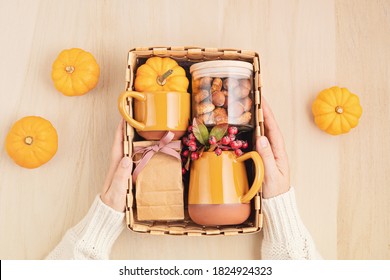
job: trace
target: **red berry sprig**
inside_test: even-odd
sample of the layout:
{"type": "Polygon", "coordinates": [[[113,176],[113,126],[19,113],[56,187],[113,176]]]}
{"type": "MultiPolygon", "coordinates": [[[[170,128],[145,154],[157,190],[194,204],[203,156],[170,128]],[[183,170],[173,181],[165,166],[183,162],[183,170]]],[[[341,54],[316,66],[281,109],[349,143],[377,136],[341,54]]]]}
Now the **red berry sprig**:
{"type": "Polygon", "coordinates": [[[222,149],[220,148],[216,148],[215,151],[214,151],[217,156],[221,155],[222,153],[222,149]]]}
{"type": "Polygon", "coordinates": [[[234,135],[236,135],[238,132],[238,128],[234,126],[232,126],[228,128],[228,133],[234,135]]]}
{"type": "Polygon", "coordinates": [[[199,157],[199,153],[197,152],[192,152],[191,155],[191,160],[197,160],[199,157]]]}
{"type": "Polygon", "coordinates": [[[182,139],[183,146],[181,154],[183,166],[182,170],[183,176],[189,169],[190,160],[196,160],[202,155],[203,151],[213,151],[217,156],[221,155],[223,151],[234,151],[236,156],[240,156],[244,154],[244,150],[248,148],[248,142],[237,138],[239,131],[237,127],[233,126],[227,127],[229,126],[215,128],[215,126],[209,133],[205,125],[194,122],[194,124],[189,126],[187,133],[182,139]],[[204,127],[199,128],[200,124],[204,127]]]}
{"type": "Polygon", "coordinates": [[[240,156],[243,155],[243,151],[240,149],[235,149],[234,152],[236,155],[236,156],[240,156]]]}
{"type": "Polygon", "coordinates": [[[221,140],[221,144],[226,146],[230,144],[230,140],[231,141],[229,136],[224,136],[221,140]]]}
{"type": "Polygon", "coordinates": [[[214,136],[210,136],[209,139],[209,144],[212,145],[216,145],[217,143],[216,137],[214,136]]]}

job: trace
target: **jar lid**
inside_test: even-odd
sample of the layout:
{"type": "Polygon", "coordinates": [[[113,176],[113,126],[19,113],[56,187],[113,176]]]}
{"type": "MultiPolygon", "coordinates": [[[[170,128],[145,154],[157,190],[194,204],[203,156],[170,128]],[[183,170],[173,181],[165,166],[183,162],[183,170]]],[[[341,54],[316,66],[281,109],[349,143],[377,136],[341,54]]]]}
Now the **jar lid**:
{"type": "Polygon", "coordinates": [[[253,65],[250,63],[241,61],[229,60],[216,60],[214,61],[210,61],[193,64],[190,68],[190,72],[196,80],[198,77],[209,76],[217,77],[222,76],[235,76],[247,78],[251,76],[253,69],[253,65]]]}

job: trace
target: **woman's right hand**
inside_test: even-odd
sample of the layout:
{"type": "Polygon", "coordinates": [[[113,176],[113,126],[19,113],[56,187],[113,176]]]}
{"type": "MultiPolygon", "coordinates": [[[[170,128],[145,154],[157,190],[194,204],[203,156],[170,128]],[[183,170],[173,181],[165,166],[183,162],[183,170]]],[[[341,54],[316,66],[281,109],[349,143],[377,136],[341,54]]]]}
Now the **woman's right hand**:
{"type": "Polygon", "coordinates": [[[111,162],[109,170],[100,196],[102,201],[107,205],[117,211],[122,212],[125,210],[128,181],[131,176],[132,166],[132,159],[128,157],[123,157],[123,131],[125,123],[122,118],[116,130],[116,131],[112,148],[111,155],[111,162]]]}
{"type": "Polygon", "coordinates": [[[275,197],[288,191],[290,187],[289,165],[283,137],[272,112],[267,102],[262,97],[262,106],[264,118],[265,132],[265,136],[261,136],[256,139],[256,149],[262,158],[264,165],[265,172],[263,190],[262,194],[264,199],[275,197]]]}

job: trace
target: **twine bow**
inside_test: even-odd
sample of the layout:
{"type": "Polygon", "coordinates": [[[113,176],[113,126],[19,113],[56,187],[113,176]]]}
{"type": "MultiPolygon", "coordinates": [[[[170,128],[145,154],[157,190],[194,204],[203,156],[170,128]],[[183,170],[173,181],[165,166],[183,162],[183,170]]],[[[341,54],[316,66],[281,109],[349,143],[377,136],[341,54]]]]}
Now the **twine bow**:
{"type": "Polygon", "coordinates": [[[136,165],[132,177],[133,183],[134,185],[139,174],[145,167],[149,161],[154,155],[156,153],[161,152],[181,160],[180,154],[176,151],[180,149],[180,142],[171,142],[174,137],[174,133],[168,131],[161,139],[158,144],[153,145],[146,147],[135,147],[133,157],[138,154],[142,154],[140,161],[135,161],[136,165]]]}

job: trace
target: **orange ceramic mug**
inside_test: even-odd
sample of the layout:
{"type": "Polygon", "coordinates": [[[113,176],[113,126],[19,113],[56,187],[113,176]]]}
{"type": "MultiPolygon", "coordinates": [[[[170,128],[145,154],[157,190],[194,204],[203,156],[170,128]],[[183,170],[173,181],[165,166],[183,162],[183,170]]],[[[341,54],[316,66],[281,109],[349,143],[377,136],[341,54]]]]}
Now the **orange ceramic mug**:
{"type": "Polygon", "coordinates": [[[264,175],[264,166],[261,158],[257,152],[253,151],[246,153],[240,157],[236,157],[233,151],[224,151],[219,157],[213,152],[204,152],[199,159],[192,162],[191,167],[189,188],[188,209],[191,219],[196,223],[207,226],[240,224],[246,220],[250,214],[250,201],[260,189],[264,175]],[[246,170],[244,161],[252,158],[255,168],[255,176],[251,187],[249,189],[246,170]]]}
{"type": "Polygon", "coordinates": [[[190,115],[190,94],[186,92],[172,92],[166,91],[146,92],[126,91],[119,96],[118,103],[119,110],[124,119],[133,127],[134,127],[139,135],[147,140],[160,140],[167,131],[172,131],[175,135],[173,140],[176,140],[183,136],[187,129],[190,115]],[[131,96],[134,100],[134,118],[130,116],[126,108],[127,103],[126,99],[131,96]]]}

